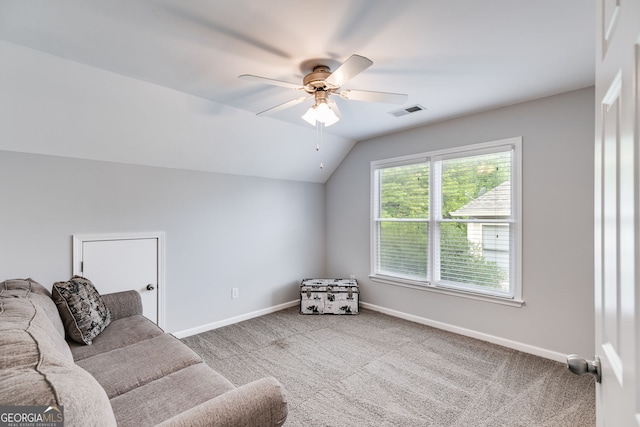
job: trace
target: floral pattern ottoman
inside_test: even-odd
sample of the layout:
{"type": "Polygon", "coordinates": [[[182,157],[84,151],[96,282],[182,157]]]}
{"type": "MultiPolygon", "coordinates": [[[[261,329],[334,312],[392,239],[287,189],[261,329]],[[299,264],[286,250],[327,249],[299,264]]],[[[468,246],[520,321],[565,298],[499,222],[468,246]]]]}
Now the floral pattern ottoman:
{"type": "Polygon", "coordinates": [[[359,310],[359,291],[356,279],[305,279],[301,281],[300,290],[301,297],[300,302],[300,314],[358,314],[359,310]]]}

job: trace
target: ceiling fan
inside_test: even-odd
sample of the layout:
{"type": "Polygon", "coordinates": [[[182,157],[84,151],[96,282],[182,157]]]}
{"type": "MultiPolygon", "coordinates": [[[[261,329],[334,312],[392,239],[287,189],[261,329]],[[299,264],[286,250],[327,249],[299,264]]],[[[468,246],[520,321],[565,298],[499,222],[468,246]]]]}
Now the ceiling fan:
{"type": "Polygon", "coordinates": [[[330,126],[339,120],[340,114],[336,103],[328,96],[336,95],[343,99],[384,103],[401,104],[407,100],[407,94],[345,89],[347,90],[339,90],[343,84],[372,65],[372,61],[365,57],[354,54],[332,72],[328,65],[318,64],[312,67],[311,71],[303,79],[302,85],[274,79],[247,74],[239,75],[240,79],[247,80],[304,91],[306,95],[291,100],[258,113],[258,115],[269,114],[295,106],[313,97],[315,102],[301,118],[313,125],[321,123],[325,126],[330,126]]]}

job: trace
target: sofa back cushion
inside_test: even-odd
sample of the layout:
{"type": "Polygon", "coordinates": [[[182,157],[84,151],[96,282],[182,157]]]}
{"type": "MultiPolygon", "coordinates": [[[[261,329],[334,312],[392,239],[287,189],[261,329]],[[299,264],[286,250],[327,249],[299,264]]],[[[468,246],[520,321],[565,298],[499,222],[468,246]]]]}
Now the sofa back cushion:
{"type": "Polygon", "coordinates": [[[0,296],[0,340],[3,358],[0,362],[0,368],[5,368],[4,363],[11,367],[31,365],[37,363],[40,358],[46,358],[48,362],[55,363],[70,362],[74,360],[69,347],[64,339],[53,326],[45,312],[32,298],[24,298],[0,296]],[[37,351],[33,352],[34,344],[37,351]]]}
{"type": "Polygon", "coordinates": [[[110,403],[104,390],[92,376],[74,363],[69,348],[52,323],[44,308],[39,303],[40,299],[21,289],[9,289],[5,287],[4,292],[0,293],[0,387],[3,405],[52,405],[63,406],[66,425],[115,425],[115,420],[110,403]]]}
{"type": "Polygon", "coordinates": [[[51,322],[54,327],[61,337],[65,338],[65,332],[63,324],[57,308],[51,297],[50,292],[42,285],[30,278],[25,279],[14,279],[6,280],[0,283],[0,296],[9,297],[9,296],[20,297],[25,297],[30,299],[35,303],[39,305],[51,322]]]}

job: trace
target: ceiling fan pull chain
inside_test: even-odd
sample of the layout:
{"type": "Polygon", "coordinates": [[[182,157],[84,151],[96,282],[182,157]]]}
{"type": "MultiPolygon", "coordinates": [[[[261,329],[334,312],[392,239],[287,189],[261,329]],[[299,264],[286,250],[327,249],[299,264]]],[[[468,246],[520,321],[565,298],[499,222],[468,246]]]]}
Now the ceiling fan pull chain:
{"type": "Polygon", "coordinates": [[[317,153],[320,149],[320,144],[322,136],[321,133],[321,129],[322,123],[318,121],[316,121],[316,137],[317,135],[316,149],[317,153]]]}

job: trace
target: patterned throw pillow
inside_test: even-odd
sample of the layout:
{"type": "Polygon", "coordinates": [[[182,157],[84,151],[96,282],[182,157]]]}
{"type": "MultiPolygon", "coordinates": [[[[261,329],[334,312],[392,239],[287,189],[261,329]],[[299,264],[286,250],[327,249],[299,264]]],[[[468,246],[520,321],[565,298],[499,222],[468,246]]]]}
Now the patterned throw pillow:
{"type": "Polygon", "coordinates": [[[104,303],[101,296],[89,280],[79,276],[75,276],[66,282],[55,282],[52,289],[52,297],[56,304],[69,338],[81,344],[91,345],[94,338],[110,324],[111,318],[110,312],[104,303]]]}

